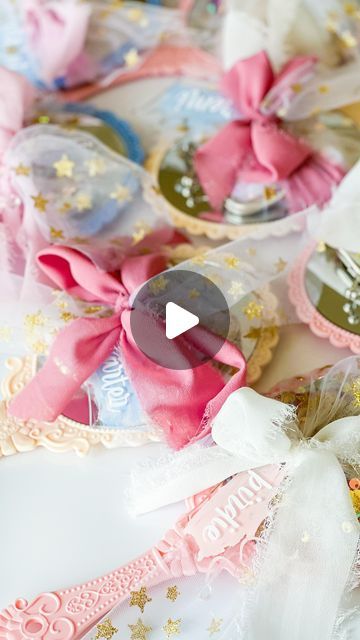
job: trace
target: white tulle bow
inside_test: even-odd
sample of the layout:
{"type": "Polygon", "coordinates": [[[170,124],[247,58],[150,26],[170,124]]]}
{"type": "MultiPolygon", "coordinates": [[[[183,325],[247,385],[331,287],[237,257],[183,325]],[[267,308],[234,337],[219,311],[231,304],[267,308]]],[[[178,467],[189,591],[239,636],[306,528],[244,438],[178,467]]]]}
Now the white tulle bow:
{"type": "Polygon", "coordinates": [[[276,400],[264,397],[249,388],[242,388],[233,393],[224,404],[214,422],[212,435],[216,445],[208,447],[192,447],[151,471],[147,477],[151,490],[146,496],[147,505],[137,503],[137,511],[149,510],[197,493],[239,472],[269,464],[286,463],[287,480],[284,488],[280,490],[281,496],[259,568],[256,587],[246,611],[242,640],[256,640],[267,637],[283,640],[331,640],[347,583],[356,557],[360,528],[353,508],[341,462],[356,459],[360,451],[360,417],[346,417],[330,423],[311,439],[304,440],[297,426],[293,408],[276,400]]]}

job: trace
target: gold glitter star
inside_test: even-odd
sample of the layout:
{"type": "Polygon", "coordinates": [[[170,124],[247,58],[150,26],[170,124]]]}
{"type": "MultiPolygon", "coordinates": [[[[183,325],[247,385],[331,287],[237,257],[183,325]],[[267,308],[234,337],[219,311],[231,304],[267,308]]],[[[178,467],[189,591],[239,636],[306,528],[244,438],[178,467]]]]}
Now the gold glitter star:
{"type": "Polygon", "coordinates": [[[152,601],[152,598],[148,596],[147,590],[146,587],[141,587],[139,591],[132,591],[130,594],[130,601],[129,605],[132,606],[138,606],[142,613],[144,612],[144,609],[147,603],[152,601]]]}
{"type": "Polygon", "coordinates": [[[45,326],[45,318],[41,310],[40,310],[34,314],[30,314],[26,315],[24,321],[25,329],[29,331],[33,331],[35,327],[45,326]]]}
{"type": "Polygon", "coordinates": [[[91,305],[86,307],[84,312],[85,312],[86,315],[91,315],[99,312],[103,310],[104,308],[103,306],[99,305],[91,305]]]}
{"type": "Polygon", "coordinates": [[[148,634],[152,631],[152,627],[149,627],[143,624],[142,619],[141,621],[140,617],[135,625],[128,625],[131,631],[131,640],[147,640],[147,638],[148,634]]]}
{"type": "Polygon", "coordinates": [[[106,164],[103,158],[99,156],[96,156],[92,158],[85,162],[85,166],[86,166],[90,177],[94,177],[97,175],[101,175],[105,173],[106,169],[106,164]]]}
{"type": "Polygon", "coordinates": [[[46,207],[49,201],[45,198],[44,197],[40,191],[37,196],[31,196],[32,199],[35,207],[39,212],[44,213],[46,212],[46,207]]]}
{"type": "Polygon", "coordinates": [[[318,88],[319,93],[324,94],[325,94],[329,93],[330,89],[328,85],[320,85],[318,88]]]}
{"type": "Polygon", "coordinates": [[[253,340],[258,340],[260,337],[262,332],[262,328],[250,327],[250,329],[248,333],[244,336],[245,338],[253,340]]]}
{"type": "Polygon", "coordinates": [[[110,619],[111,618],[106,618],[103,622],[96,625],[97,631],[97,633],[95,637],[95,640],[99,640],[100,638],[104,638],[107,640],[111,640],[111,638],[118,632],[118,628],[114,627],[110,619]]]}
{"type": "Polygon", "coordinates": [[[205,256],[204,254],[200,254],[195,256],[191,259],[191,263],[195,265],[203,266],[205,262],[205,256]]]}
{"type": "Polygon", "coordinates": [[[300,93],[302,91],[303,87],[301,83],[293,83],[295,84],[291,85],[291,89],[292,89],[294,93],[300,93]]]}
{"type": "Polygon", "coordinates": [[[136,49],[132,48],[124,55],[124,59],[127,67],[131,67],[136,66],[139,62],[139,55],[136,49]]]}
{"type": "Polygon", "coordinates": [[[153,295],[156,295],[162,291],[164,291],[169,283],[169,281],[170,280],[166,279],[162,274],[154,279],[149,283],[149,287],[150,291],[153,295]]]}
{"type": "Polygon", "coordinates": [[[235,297],[242,294],[243,292],[243,287],[242,283],[236,281],[232,281],[231,284],[231,285],[228,291],[229,294],[235,297]]]}
{"type": "Polygon", "coordinates": [[[356,378],[358,379],[354,380],[351,387],[354,399],[354,403],[355,407],[360,408],[360,378],[356,378]]]}
{"type": "Polygon", "coordinates": [[[30,172],[30,167],[27,167],[21,163],[14,168],[16,175],[21,176],[29,176],[30,172]]]}
{"type": "Polygon", "coordinates": [[[181,619],[176,620],[172,620],[170,617],[167,622],[162,628],[168,639],[175,635],[180,635],[181,619]]]}
{"type": "Polygon", "coordinates": [[[38,340],[30,344],[30,348],[32,349],[34,353],[41,355],[45,354],[48,352],[48,348],[47,344],[44,341],[38,340]]]}
{"type": "Polygon", "coordinates": [[[74,314],[70,312],[66,311],[62,311],[60,315],[60,319],[65,322],[69,322],[75,319],[76,319],[77,316],[74,314]]]}
{"type": "Polygon", "coordinates": [[[0,341],[7,342],[9,342],[11,338],[13,330],[8,326],[4,326],[0,327],[0,341]]]}
{"type": "Polygon", "coordinates": [[[50,229],[50,238],[53,240],[60,239],[64,239],[63,231],[61,229],[57,229],[51,226],[50,229]]]}
{"type": "Polygon", "coordinates": [[[343,7],[346,14],[350,16],[353,16],[357,14],[358,10],[356,4],[353,2],[345,2],[343,7]]]}
{"type": "Polygon", "coordinates": [[[227,256],[224,260],[225,263],[229,269],[234,269],[238,267],[240,263],[240,261],[237,257],[233,256],[227,256]]]}
{"type": "Polygon", "coordinates": [[[213,618],[209,627],[207,630],[210,636],[214,635],[215,633],[219,633],[221,629],[221,626],[223,622],[223,619],[217,619],[213,618]]]}
{"type": "Polygon", "coordinates": [[[267,185],[265,185],[263,191],[263,195],[265,199],[265,200],[269,201],[276,197],[277,193],[276,189],[274,187],[267,185]]]}
{"type": "Polygon", "coordinates": [[[61,178],[62,177],[66,177],[71,178],[73,175],[73,170],[75,163],[69,159],[67,155],[63,154],[60,160],[59,160],[52,165],[56,170],[57,177],[61,178]]]}
{"type": "Polygon", "coordinates": [[[263,309],[263,306],[259,304],[254,301],[250,301],[247,305],[247,306],[243,308],[243,311],[249,320],[251,320],[255,318],[261,318],[263,309]]]}
{"type": "Polygon", "coordinates": [[[324,241],[319,241],[317,245],[317,252],[320,253],[324,253],[326,250],[326,245],[324,241]]]}
{"type": "Polygon", "coordinates": [[[88,210],[92,208],[92,201],[91,197],[87,194],[83,193],[79,193],[76,198],[76,205],[79,212],[81,212],[85,210],[88,210]]]}
{"type": "Polygon", "coordinates": [[[120,203],[124,202],[125,201],[131,201],[132,197],[128,188],[122,185],[117,185],[114,191],[110,194],[110,198],[116,200],[120,203]]]}
{"type": "Polygon", "coordinates": [[[176,600],[180,594],[179,590],[178,590],[177,586],[170,586],[172,587],[168,587],[167,592],[166,598],[172,601],[172,602],[176,601],[176,600]]]}
{"type": "Polygon", "coordinates": [[[138,22],[141,26],[145,26],[149,23],[142,9],[138,8],[133,8],[128,10],[126,14],[129,20],[133,22],[138,22]]]}
{"type": "Polygon", "coordinates": [[[275,264],[275,266],[277,273],[281,273],[286,268],[287,264],[287,262],[280,257],[279,258],[275,264]]]}
{"type": "Polygon", "coordinates": [[[343,33],[341,33],[339,37],[340,37],[341,44],[346,48],[354,48],[357,46],[357,42],[356,37],[352,34],[350,30],[348,30],[343,33]]]}
{"type": "Polygon", "coordinates": [[[197,289],[193,288],[193,289],[189,291],[188,297],[191,299],[195,299],[199,297],[200,297],[200,293],[197,289]]]}

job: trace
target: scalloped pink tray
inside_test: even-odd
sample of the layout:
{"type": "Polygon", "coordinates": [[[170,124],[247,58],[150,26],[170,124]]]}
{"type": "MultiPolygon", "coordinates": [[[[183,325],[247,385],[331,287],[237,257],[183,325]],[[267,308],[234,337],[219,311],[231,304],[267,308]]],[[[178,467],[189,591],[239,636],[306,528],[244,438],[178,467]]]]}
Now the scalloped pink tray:
{"type": "Polygon", "coordinates": [[[308,297],[305,285],[305,274],[308,262],[316,247],[316,242],[309,245],[300,256],[296,262],[288,277],[289,293],[289,299],[295,307],[297,314],[301,321],[309,325],[312,332],[319,337],[328,339],[333,346],[340,348],[348,348],[356,354],[360,354],[360,337],[352,333],[338,327],[329,321],[317,311],[308,297]]]}

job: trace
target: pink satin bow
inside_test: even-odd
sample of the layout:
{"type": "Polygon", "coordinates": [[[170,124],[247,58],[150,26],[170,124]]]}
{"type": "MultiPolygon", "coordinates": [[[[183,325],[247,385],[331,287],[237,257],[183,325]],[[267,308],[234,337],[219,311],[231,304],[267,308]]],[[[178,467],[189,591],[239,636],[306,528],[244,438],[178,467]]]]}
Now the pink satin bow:
{"type": "MultiPolygon", "coordinates": [[[[237,373],[226,383],[218,370],[208,363],[193,369],[173,370],[161,367],[147,358],[138,347],[133,338],[130,325],[130,315],[129,296],[143,283],[166,268],[165,257],[158,252],[127,257],[121,266],[120,279],[111,274],[99,270],[90,258],[78,251],[67,247],[53,246],[38,254],[38,263],[47,276],[56,286],[85,301],[102,303],[113,309],[114,315],[103,318],[80,318],[73,321],[56,338],[46,363],[29,384],[10,404],[11,413],[24,420],[32,419],[52,421],[64,410],[77,390],[111,353],[116,346],[120,347],[126,371],[132,383],[144,410],[151,420],[162,428],[172,446],[179,448],[195,438],[201,437],[207,432],[212,420],[229,394],[244,384],[246,364],[241,352],[231,343],[225,342],[217,356],[220,361],[238,369],[237,373]]],[[[186,343],[180,355],[191,360],[191,351],[186,343]]],[[[200,341],[207,338],[201,335],[200,341]]]]}
{"type": "Polygon", "coordinates": [[[26,112],[29,108],[35,96],[35,92],[27,80],[20,75],[1,67],[0,68],[0,155],[4,151],[11,139],[23,126],[26,112]]]}
{"type": "Polygon", "coordinates": [[[309,204],[313,204],[315,191],[315,201],[321,204],[327,201],[331,195],[331,187],[342,179],[344,171],[313,151],[309,145],[280,128],[280,121],[275,112],[281,104],[291,99],[295,92],[293,88],[308,75],[315,63],[314,57],[298,57],[289,62],[277,76],[275,76],[266,52],[261,52],[245,60],[240,60],[222,78],[221,89],[225,96],[229,98],[243,119],[235,120],[224,126],[222,130],[199,149],[195,157],[195,167],[201,184],[215,209],[221,208],[224,201],[231,193],[237,181],[263,183],[277,181],[286,181],[295,176],[299,177],[298,184],[286,185],[291,209],[303,208],[309,204]],[[305,191],[311,192],[311,198],[305,191]]]}
{"type": "Polygon", "coordinates": [[[85,43],[91,9],[89,4],[80,4],[72,0],[61,0],[61,2],[55,2],[51,0],[25,0],[23,9],[25,28],[30,48],[40,66],[41,78],[44,82],[48,83],[66,74],[70,66],[75,63],[83,51],[85,43]]]}

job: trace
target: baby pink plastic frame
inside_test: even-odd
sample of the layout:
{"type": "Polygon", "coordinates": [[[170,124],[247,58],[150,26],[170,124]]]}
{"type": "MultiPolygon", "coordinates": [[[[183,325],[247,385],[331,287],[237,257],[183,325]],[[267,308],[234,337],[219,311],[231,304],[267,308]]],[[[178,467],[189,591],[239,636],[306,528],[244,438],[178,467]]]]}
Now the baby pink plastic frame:
{"type": "Polygon", "coordinates": [[[360,337],[352,333],[340,328],[333,324],[320,314],[313,305],[308,296],[305,285],[305,274],[308,263],[316,247],[316,243],[311,243],[303,252],[296,262],[288,277],[289,293],[290,300],[295,307],[297,314],[301,321],[309,325],[312,332],[319,337],[328,339],[333,346],[340,348],[348,348],[356,354],[360,354],[360,337]]]}

